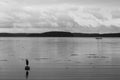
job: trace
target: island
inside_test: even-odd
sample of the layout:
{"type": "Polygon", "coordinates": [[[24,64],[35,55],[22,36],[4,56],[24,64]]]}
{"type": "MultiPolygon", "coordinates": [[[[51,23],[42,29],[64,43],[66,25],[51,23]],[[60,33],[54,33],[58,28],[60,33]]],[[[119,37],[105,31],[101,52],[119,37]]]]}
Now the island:
{"type": "Polygon", "coordinates": [[[38,33],[0,33],[0,37],[95,37],[99,39],[102,37],[120,37],[120,33],[105,33],[101,34],[97,33],[76,33],[61,31],[48,31],[50,32],[38,33]]]}

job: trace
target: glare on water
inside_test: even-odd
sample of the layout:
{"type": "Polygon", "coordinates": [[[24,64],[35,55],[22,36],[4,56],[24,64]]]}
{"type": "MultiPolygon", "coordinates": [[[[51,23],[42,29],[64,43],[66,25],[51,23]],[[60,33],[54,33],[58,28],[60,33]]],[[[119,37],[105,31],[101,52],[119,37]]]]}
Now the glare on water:
{"type": "Polygon", "coordinates": [[[1,36],[0,41],[0,79],[4,79],[9,80],[14,79],[25,80],[26,73],[27,75],[27,79],[32,80],[39,79],[43,80],[43,79],[47,80],[51,79],[56,80],[56,79],[63,80],[69,79],[71,80],[75,79],[76,80],[80,80],[80,79],[84,80],[88,80],[88,79],[92,80],[96,80],[119,79],[120,73],[119,75],[120,67],[120,39],[118,38],[105,38],[101,39],[91,38],[44,38],[40,37],[32,38],[9,38],[2,38],[1,36]],[[29,72],[24,70],[25,66],[25,59],[28,59],[31,69],[29,72]]]}

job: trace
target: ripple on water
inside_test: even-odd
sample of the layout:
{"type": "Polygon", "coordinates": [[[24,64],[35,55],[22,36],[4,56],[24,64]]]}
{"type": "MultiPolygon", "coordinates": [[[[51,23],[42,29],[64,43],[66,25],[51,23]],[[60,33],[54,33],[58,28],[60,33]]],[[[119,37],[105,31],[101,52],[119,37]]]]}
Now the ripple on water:
{"type": "Polygon", "coordinates": [[[2,59],[4,60],[0,60],[1,61],[9,61],[6,59],[2,59]]]}

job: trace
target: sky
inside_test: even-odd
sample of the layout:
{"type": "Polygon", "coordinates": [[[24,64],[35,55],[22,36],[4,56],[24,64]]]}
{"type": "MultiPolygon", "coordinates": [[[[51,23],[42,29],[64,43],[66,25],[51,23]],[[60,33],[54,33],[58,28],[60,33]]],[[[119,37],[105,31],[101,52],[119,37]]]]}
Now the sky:
{"type": "MultiPolygon", "coordinates": [[[[98,31],[101,27],[112,28],[110,27],[115,27],[115,29],[120,27],[120,0],[0,0],[0,25],[1,31],[5,29],[7,30],[14,29],[22,29],[19,31],[25,31],[29,29],[33,29],[33,28],[41,31],[42,30],[46,29],[49,30],[62,30],[75,31],[79,32],[82,30],[80,30],[81,28],[90,29],[94,29],[93,32],[98,31]]],[[[117,32],[119,32],[118,30],[117,32]]],[[[115,30],[114,31],[115,33],[115,30]]]]}

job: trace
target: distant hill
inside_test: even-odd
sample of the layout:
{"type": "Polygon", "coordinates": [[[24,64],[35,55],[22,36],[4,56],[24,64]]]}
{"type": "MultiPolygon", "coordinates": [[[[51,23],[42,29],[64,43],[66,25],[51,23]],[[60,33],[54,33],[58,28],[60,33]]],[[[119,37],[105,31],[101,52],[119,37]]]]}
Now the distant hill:
{"type": "Polygon", "coordinates": [[[120,37],[120,33],[108,33],[104,34],[94,33],[75,33],[60,31],[49,31],[51,32],[37,33],[0,33],[0,37],[120,37]]]}
{"type": "Polygon", "coordinates": [[[59,31],[49,31],[51,32],[38,33],[0,33],[0,37],[74,37],[74,35],[73,34],[69,32],[59,31]]]}
{"type": "Polygon", "coordinates": [[[74,37],[74,36],[71,32],[67,32],[57,31],[53,31],[49,32],[46,32],[41,34],[41,36],[46,37],[74,37]]]}

